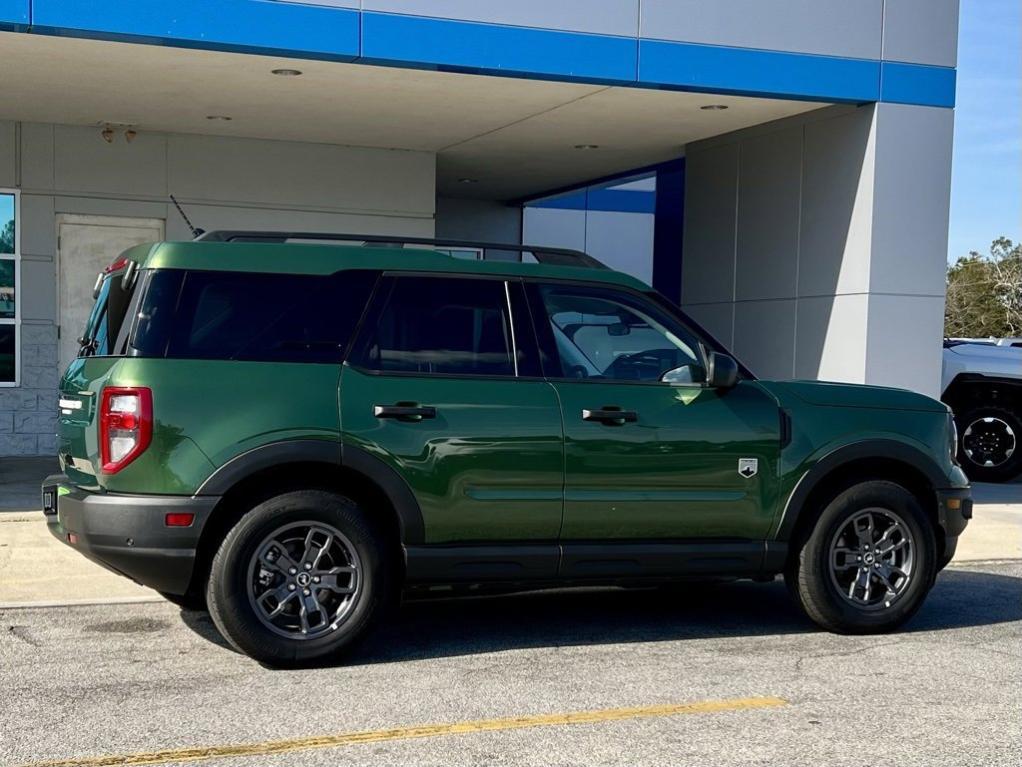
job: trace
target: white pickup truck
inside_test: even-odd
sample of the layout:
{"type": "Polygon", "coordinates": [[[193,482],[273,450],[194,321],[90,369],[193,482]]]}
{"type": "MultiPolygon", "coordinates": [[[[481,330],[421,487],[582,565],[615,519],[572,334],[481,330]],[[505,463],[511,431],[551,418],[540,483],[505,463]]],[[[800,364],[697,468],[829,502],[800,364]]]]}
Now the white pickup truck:
{"type": "Polygon", "coordinates": [[[975,481],[1002,482],[1011,480],[1022,474],[1022,338],[1007,339],[949,339],[944,341],[941,399],[952,408],[959,433],[959,461],[969,477],[975,481]]]}

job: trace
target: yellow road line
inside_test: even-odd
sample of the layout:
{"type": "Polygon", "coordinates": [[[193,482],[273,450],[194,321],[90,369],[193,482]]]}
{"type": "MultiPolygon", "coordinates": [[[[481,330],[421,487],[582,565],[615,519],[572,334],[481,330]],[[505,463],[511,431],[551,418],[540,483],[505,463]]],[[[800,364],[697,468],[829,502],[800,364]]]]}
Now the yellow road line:
{"type": "Polygon", "coordinates": [[[31,763],[22,767],[113,767],[190,762],[220,758],[265,756],[358,744],[545,726],[585,724],[650,717],[659,717],[785,706],[787,702],[774,696],[689,703],[632,707],[502,718],[369,731],[245,744],[198,747],[31,763]]]}

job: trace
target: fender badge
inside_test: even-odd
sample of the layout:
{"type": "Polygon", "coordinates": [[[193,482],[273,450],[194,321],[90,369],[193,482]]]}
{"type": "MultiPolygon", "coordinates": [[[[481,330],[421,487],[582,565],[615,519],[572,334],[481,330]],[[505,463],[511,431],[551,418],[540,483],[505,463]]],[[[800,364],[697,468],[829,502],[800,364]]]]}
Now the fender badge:
{"type": "Polygon", "coordinates": [[[750,478],[754,476],[758,473],[758,458],[738,458],[738,473],[745,478],[750,478]]]}

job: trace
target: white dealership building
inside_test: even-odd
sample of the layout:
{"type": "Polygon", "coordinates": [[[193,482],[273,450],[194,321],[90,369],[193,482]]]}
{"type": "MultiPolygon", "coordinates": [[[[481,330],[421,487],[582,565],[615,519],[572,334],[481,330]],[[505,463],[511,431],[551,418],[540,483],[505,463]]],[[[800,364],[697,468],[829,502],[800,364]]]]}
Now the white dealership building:
{"type": "Polygon", "coordinates": [[[74,352],[96,273],[124,247],[140,241],[190,238],[190,231],[168,198],[173,194],[195,224],[205,229],[275,229],[439,237],[574,246],[652,283],[721,339],[757,374],[895,385],[935,395],[939,387],[958,20],[958,0],[220,0],[0,0],[0,455],[52,453],[58,372],[74,352]]]}

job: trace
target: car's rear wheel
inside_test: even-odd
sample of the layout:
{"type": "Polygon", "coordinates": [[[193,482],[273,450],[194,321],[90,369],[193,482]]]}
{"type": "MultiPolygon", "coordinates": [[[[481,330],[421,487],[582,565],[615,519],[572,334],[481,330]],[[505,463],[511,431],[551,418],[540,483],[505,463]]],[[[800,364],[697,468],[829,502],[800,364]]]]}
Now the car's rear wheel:
{"type": "Polygon", "coordinates": [[[956,418],[959,432],[959,461],[969,478],[975,481],[1001,482],[1010,480],[1022,473],[1022,416],[1007,408],[995,405],[979,404],[967,409],[956,418]]]}
{"type": "Polygon", "coordinates": [[[258,660],[273,665],[297,665],[336,659],[366,633],[393,594],[392,558],[385,540],[356,501],[334,493],[317,490],[302,490],[279,495],[255,506],[227,535],[214,558],[207,590],[208,609],[217,627],[234,647],[258,660]]]}
{"type": "Polygon", "coordinates": [[[936,571],[936,545],[933,527],[914,496],[903,487],[888,481],[867,481],[847,489],[826,505],[812,529],[802,538],[785,574],[789,589],[808,616],[823,628],[840,633],[879,633],[892,630],[911,618],[920,607],[933,583],[936,571]]]}

